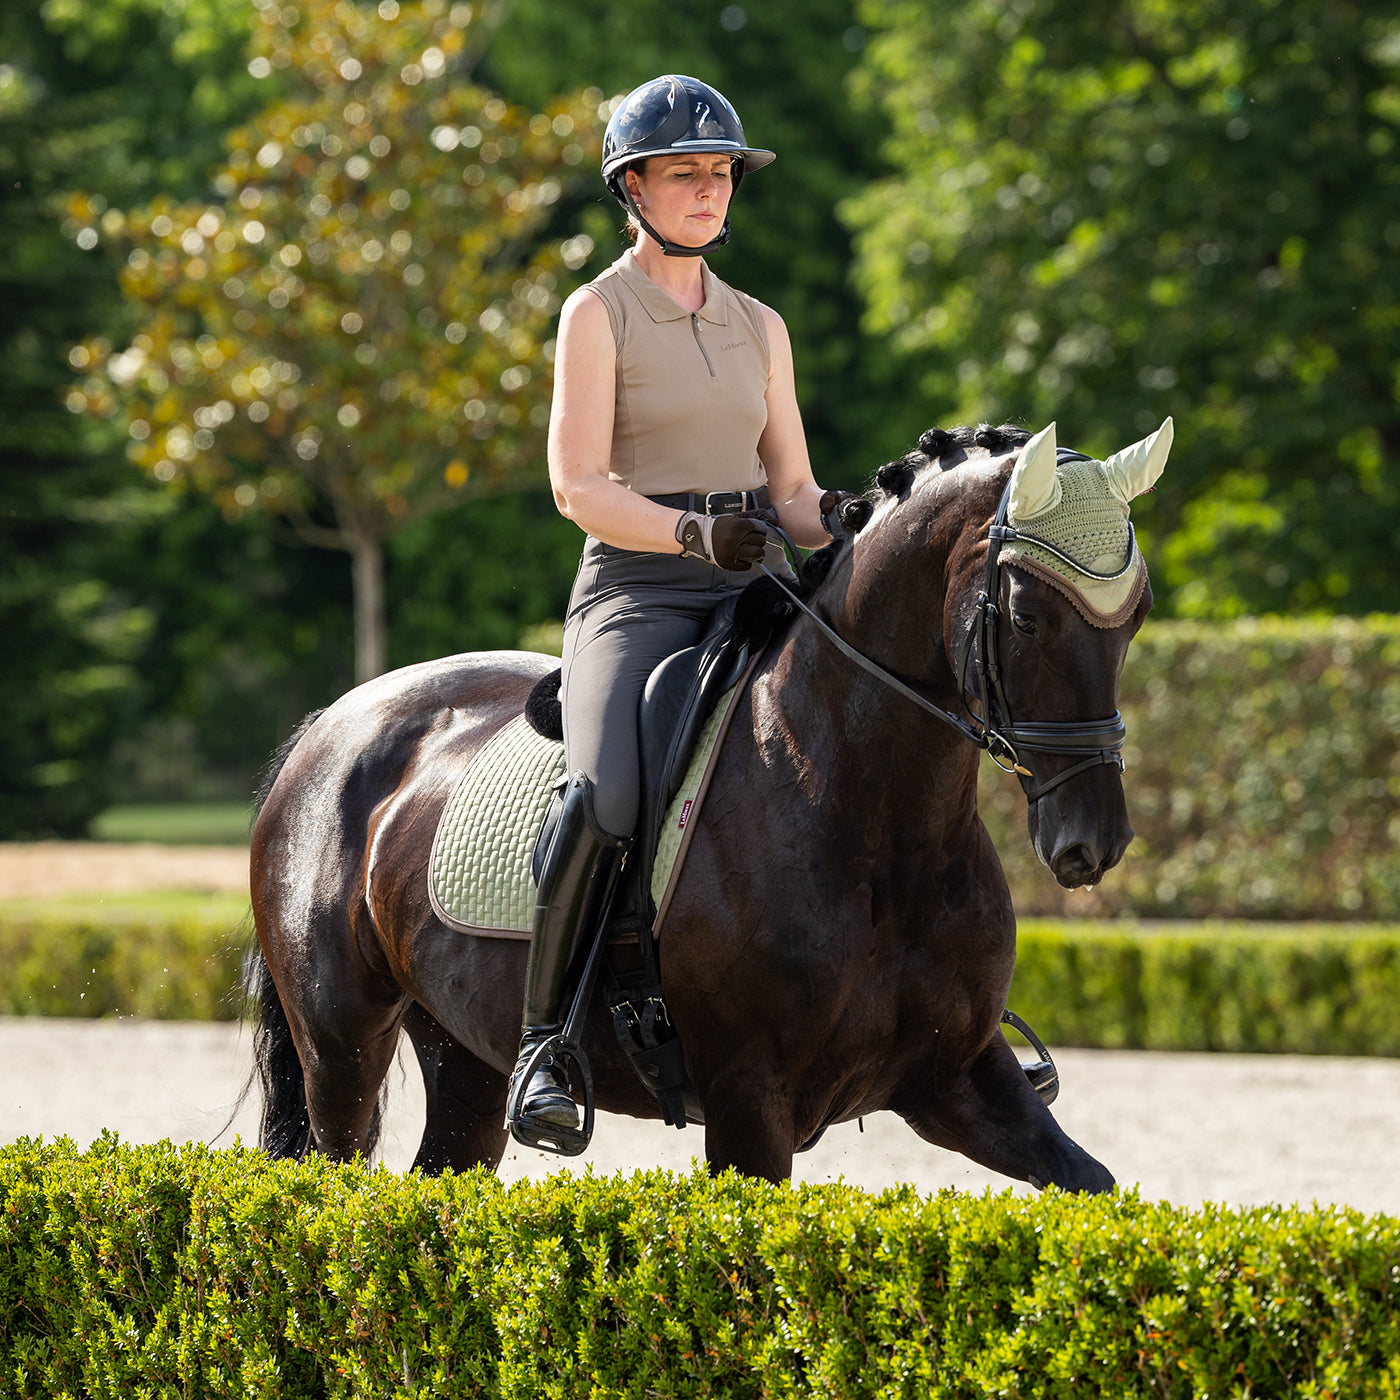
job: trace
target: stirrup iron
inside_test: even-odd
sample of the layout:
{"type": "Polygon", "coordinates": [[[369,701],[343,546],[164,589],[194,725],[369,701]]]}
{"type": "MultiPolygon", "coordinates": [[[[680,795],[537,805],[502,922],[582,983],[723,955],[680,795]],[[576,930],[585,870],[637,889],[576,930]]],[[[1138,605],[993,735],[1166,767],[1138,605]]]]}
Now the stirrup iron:
{"type": "Polygon", "coordinates": [[[593,942],[570,1004],[568,1015],[561,1030],[541,1041],[517,1067],[506,1104],[506,1125],[513,1138],[524,1145],[565,1156],[579,1156],[588,1148],[594,1128],[595,1112],[592,1070],[582,1044],[583,1031],[608,936],[608,917],[616,887],[615,880],[608,892],[603,912],[593,933],[593,942]],[[575,1128],[534,1121],[523,1113],[523,1101],[530,1082],[551,1056],[561,1065],[573,1089],[575,1082],[582,1091],[581,1124],[575,1128]]]}
{"type": "MultiPolygon", "coordinates": [[[[517,1066],[506,1108],[507,1125],[513,1138],[524,1145],[565,1156],[577,1156],[587,1150],[593,1133],[595,1113],[591,1067],[581,1045],[569,1039],[568,1026],[563,1030],[539,1042],[517,1066]],[[550,1058],[563,1069],[572,1089],[575,1082],[582,1091],[581,1124],[575,1128],[537,1121],[524,1113],[523,1100],[536,1074],[550,1058]]],[[[590,980],[585,973],[585,984],[590,980]]]]}
{"type": "Polygon", "coordinates": [[[1010,1025],[1023,1036],[1041,1058],[1039,1062],[1023,1064],[1022,1067],[1031,1086],[1048,1106],[1056,1100],[1060,1085],[1058,1071],[1047,1048],[1026,1022],[1015,1013],[1006,1008],[1000,1019],[1003,1024],[1010,1025]]]}

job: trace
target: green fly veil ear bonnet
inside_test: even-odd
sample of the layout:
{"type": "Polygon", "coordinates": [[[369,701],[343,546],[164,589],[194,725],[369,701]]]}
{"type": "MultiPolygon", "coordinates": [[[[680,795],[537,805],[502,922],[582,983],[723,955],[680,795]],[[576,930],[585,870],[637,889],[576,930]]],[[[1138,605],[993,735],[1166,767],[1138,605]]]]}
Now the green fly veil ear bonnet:
{"type": "Polygon", "coordinates": [[[1004,545],[1004,557],[1064,593],[1087,621],[1098,628],[1118,627],[1132,615],[1146,586],[1147,573],[1129,517],[1130,501],[1154,486],[1165,465],[1174,434],[1173,420],[1168,417],[1154,434],[1100,462],[1057,449],[1054,422],[1030,439],[1020,453],[1009,487],[1007,518],[1016,535],[1004,545]]]}

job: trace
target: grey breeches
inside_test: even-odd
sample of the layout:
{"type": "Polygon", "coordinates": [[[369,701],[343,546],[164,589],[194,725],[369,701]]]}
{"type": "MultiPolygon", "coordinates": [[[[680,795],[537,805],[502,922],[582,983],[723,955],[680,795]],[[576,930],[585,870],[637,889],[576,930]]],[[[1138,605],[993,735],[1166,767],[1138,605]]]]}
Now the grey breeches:
{"type": "Polygon", "coordinates": [[[716,606],[729,594],[755,580],[758,571],[729,573],[697,559],[622,550],[588,539],[570,599],[564,630],[562,705],[567,772],[583,771],[594,783],[594,812],[601,826],[618,837],[632,836],[638,818],[640,787],[638,712],[643,688],[650,673],[664,658],[700,640],[716,606]]]}

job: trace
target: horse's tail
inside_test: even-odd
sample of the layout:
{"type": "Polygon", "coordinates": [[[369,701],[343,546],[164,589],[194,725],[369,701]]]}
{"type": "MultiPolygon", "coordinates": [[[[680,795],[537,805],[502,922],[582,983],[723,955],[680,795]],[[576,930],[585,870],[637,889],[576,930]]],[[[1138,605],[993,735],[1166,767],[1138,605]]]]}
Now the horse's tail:
{"type": "Polygon", "coordinates": [[[259,1146],[273,1158],[302,1158],[310,1148],[311,1134],[303,1072],[283,1004],[261,949],[255,946],[249,950],[245,970],[246,1006],[257,1017],[253,1037],[254,1064],[249,1083],[255,1078],[260,1084],[263,1102],[259,1133],[259,1146]]]}
{"type": "MultiPolygon", "coordinates": [[[[244,971],[244,1020],[253,1020],[253,1066],[243,1092],[245,1096],[255,1080],[260,1084],[263,1104],[258,1143],[270,1156],[302,1158],[310,1147],[311,1135],[303,1072],[280,995],[260,946],[255,940],[246,951],[244,971]]],[[[322,711],[308,714],[272,756],[259,784],[254,803],[255,814],[260,813],[277,778],[294,748],[322,711]]]]}

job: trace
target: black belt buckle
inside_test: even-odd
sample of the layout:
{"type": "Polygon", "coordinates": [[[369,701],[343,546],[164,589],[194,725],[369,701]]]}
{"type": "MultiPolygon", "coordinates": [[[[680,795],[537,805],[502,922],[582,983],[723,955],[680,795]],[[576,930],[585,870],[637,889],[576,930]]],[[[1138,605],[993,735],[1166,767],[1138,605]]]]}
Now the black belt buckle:
{"type": "Polygon", "coordinates": [[[754,507],[747,503],[751,493],[741,491],[709,492],[705,498],[705,513],[710,516],[741,513],[754,507]]]}

